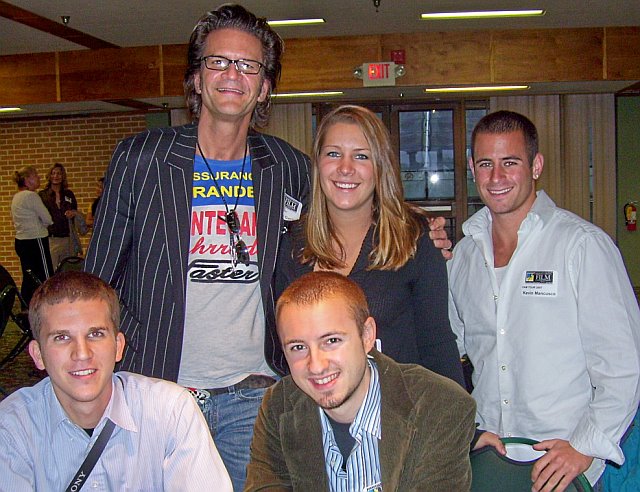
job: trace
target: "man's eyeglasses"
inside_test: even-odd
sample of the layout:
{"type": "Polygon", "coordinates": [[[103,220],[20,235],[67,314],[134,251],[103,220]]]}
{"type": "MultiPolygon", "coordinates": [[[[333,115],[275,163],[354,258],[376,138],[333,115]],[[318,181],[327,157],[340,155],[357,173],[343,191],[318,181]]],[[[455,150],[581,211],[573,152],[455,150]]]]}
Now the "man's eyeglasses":
{"type": "Polygon", "coordinates": [[[240,237],[240,225],[238,216],[235,210],[227,212],[224,219],[227,224],[230,234],[230,246],[233,268],[239,263],[243,263],[245,266],[249,266],[250,262],[250,256],[247,245],[240,237]]]}
{"type": "Polygon", "coordinates": [[[204,62],[206,68],[210,70],[221,71],[226,71],[232,62],[234,64],[237,71],[243,74],[258,74],[264,66],[262,63],[254,60],[246,59],[242,59],[232,60],[222,56],[214,55],[201,57],[201,61],[204,62]]]}

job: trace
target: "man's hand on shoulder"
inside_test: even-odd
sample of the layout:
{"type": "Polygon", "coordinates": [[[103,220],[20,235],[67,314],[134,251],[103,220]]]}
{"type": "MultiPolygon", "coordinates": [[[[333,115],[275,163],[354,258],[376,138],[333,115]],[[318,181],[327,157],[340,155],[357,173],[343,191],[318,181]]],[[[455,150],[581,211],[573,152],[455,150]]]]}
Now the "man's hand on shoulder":
{"type": "Polygon", "coordinates": [[[446,222],[444,217],[437,217],[435,218],[429,218],[429,229],[430,227],[429,237],[433,242],[436,248],[440,249],[443,256],[446,260],[453,259],[453,254],[451,251],[452,243],[447,234],[446,230],[444,229],[446,222]]]}
{"type": "Polygon", "coordinates": [[[491,432],[485,431],[480,436],[472,450],[476,450],[487,446],[491,446],[495,448],[502,456],[506,455],[506,447],[497,434],[491,432]]]}
{"type": "Polygon", "coordinates": [[[533,492],[562,492],[572,482],[574,478],[588,469],[594,458],[582,454],[573,448],[568,441],[559,439],[553,439],[551,440],[546,440],[534,445],[533,448],[540,451],[548,451],[536,463],[533,468],[532,472],[533,492]]]}

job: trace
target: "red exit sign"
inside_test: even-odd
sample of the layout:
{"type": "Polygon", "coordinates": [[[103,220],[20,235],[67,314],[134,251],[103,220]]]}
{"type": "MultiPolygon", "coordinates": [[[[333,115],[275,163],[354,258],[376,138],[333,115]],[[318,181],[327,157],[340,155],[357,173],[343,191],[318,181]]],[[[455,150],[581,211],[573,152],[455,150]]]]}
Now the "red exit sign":
{"type": "Polygon", "coordinates": [[[369,79],[374,80],[389,79],[389,67],[391,63],[373,63],[369,65],[368,72],[369,79]]]}
{"type": "Polygon", "coordinates": [[[395,86],[395,70],[396,64],[393,62],[376,62],[374,63],[367,63],[363,64],[363,84],[365,87],[376,86],[395,86]]]}

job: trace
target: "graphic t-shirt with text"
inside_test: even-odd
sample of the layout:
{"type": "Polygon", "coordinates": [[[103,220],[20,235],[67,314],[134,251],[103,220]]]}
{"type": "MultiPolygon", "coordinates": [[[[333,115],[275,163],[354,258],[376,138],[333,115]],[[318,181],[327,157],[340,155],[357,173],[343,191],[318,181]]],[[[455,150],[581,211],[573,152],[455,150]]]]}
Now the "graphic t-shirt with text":
{"type": "Polygon", "coordinates": [[[187,387],[206,388],[218,388],[234,384],[254,373],[273,374],[264,360],[264,320],[260,290],[257,254],[256,219],[250,157],[247,156],[242,174],[243,160],[219,161],[208,159],[210,170],[201,156],[196,155],[194,165],[190,243],[187,278],[185,329],[178,383],[187,387]],[[230,233],[225,218],[228,209],[237,211],[240,229],[239,237],[247,244],[250,259],[249,267],[242,263],[232,264],[230,233]],[[211,176],[212,171],[216,181],[211,176]]]}

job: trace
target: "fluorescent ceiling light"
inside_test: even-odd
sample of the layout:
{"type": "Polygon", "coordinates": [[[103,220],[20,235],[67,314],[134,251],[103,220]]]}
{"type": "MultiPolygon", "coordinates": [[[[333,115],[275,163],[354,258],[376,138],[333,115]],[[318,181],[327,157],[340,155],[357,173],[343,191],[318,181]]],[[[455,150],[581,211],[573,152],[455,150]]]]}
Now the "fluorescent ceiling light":
{"type": "Polygon", "coordinates": [[[269,20],[268,24],[273,27],[284,26],[300,26],[307,25],[322,24],[326,22],[323,18],[313,18],[311,19],[299,19],[277,20],[269,20]]]}
{"type": "Polygon", "coordinates": [[[271,98],[286,98],[309,97],[314,97],[321,96],[319,97],[337,96],[345,94],[341,91],[321,91],[317,92],[306,92],[286,93],[282,93],[272,94],[271,98]]]}
{"type": "Polygon", "coordinates": [[[450,87],[428,88],[424,89],[424,92],[429,93],[463,92],[486,92],[497,91],[520,90],[525,90],[531,87],[527,85],[505,85],[501,86],[495,85],[497,86],[466,86],[450,87]]]}
{"type": "Polygon", "coordinates": [[[449,12],[425,13],[421,14],[421,19],[424,20],[469,19],[490,18],[515,17],[519,17],[540,16],[544,15],[546,11],[541,9],[535,10],[513,10],[491,11],[479,11],[457,12],[449,12]]]}
{"type": "Polygon", "coordinates": [[[0,112],[4,113],[7,112],[17,112],[22,111],[22,109],[18,107],[0,107],[0,112]]]}

